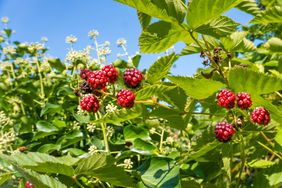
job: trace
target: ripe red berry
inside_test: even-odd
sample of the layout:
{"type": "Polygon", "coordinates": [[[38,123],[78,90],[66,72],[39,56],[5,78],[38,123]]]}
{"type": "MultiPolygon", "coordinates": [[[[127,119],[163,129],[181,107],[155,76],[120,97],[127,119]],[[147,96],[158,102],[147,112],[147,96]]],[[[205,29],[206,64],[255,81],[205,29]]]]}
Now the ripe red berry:
{"type": "Polygon", "coordinates": [[[88,75],[91,71],[88,69],[82,69],[80,73],[80,77],[85,80],[87,80],[88,76],[88,75]]]}
{"type": "Polygon", "coordinates": [[[228,123],[225,121],[221,122],[218,122],[215,129],[214,133],[216,134],[216,137],[219,141],[224,142],[225,142],[231,139],[231,138],[235,132],[233,125],[228,123]]]}
{"type": "Polygon", "coordinates": [[[229,109],[233,108],[235,104],[235,95],[232,91],[225,89],[223,90],[221,90],[217,95],[217,101],[218,105],[223,107],[229,109]]]}
{"type": "Polygon", "coordinates": [[[81,99],[80,103],[81,109],[91,112],[97,112],[99,108],[99,103],[98,99],[94,96],[93,95],[89,95],[81,99]]]}
{"type": "Polygon", "coordinates": [[[135,95],[132,91],[124,89],[122,89],[117,95],[117,101],[119,105],[126,108],[130,108],[134,106],[135,95]]]}
{"type": "Polygon", "coordinates": [[[239,93],[238,92],[236,98],[238,107],[242,109],[243,110],[249,108],[252,104],[251,96],[247,93],[243,92],[239,93]]]}
{"type": "Polygon", "coordinates": [[[262,107],[258,107],[260,108],[256,108],[252,113],[251,116],[251,120],[255,123],[262,125],[267,125],[270,121],[270,115],[268,111],[264,108],[262,107]]]}
{"type": "Polygon", "coordinates": [[[131,69],[128,69],[124,72],[123,79],[126,86],[134,88],[139,86],[143,78],[142,73],[138,70],[134,68],[129,68],[131,69]]]}
{"type": "Polygon", "coordinates": [[[105,87],[106,87],[108,81],[108,77],[106,75],[104,71],[100,70],[98,70],[91,72],[88,74],[88,78],[87,81],[90,85],[92,88],[93,89],[101,89],[105,87]]]}
{"type": "Polygon", "coordinates": [[[104,71],[109,80],[110,83],[113,83],[117,81],[118,77],[118,72],[116,68],[112,65],[107,65],[103,67],[102,70],[103,71],[104,71]]]}
{"type": "Polygon", "coordinates": [[[26,180],[25,187],[26,188],[35,188],[35,187],[31,182],[27,181],[26,180]]]}

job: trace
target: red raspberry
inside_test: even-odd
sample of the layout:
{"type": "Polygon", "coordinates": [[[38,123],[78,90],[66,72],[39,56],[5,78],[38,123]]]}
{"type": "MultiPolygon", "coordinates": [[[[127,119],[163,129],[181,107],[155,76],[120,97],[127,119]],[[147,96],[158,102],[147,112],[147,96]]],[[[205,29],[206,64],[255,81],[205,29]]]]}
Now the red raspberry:
{"type": "Polygon", "coordinates": [[[117,95],[117,101],[119,105],[126,108],[130,108],[134,106],[135,95],[132,91],[124,89],[122,89],[117,95]]]}
{"type": "Polygon", "coordinates": [[[89,95],[81,99],[80,103],[81,109],[91,112],[97,112],[99,108],[99,103],[98,99],[94,96],[93,95],[89,95]]]}
{"type": "Polygon", "coordinates": [[[80,73],[80,77],[85,80],[87,80],[88,76],[88,75],[91,71],[88,69],[82,69],[80,73]]]}
{"type": "Polygon", "coordinates": [[[35,188],[35,187],[31,182],[27,181],[26,180],[25,187],[26,188],[35,188]]]}
{"type": "Polygon", "coordinates": [[[225,121],[221,122],[218,122],[215,129],[214,133],[216,134],[216,138],[220,141],[222,142],[226,142],[226,141],[230,140],[233,135],[235,131],[232,124],[229,124],[225,121]]]}
{"type": "Polygon", "coordinates": [[[108,81],[108,77],[106,75],[104,71],[98,70],[96,71],[90,72],[88,75],[88,77],[87,82],[91,85],[92,89],[101,89],[105,87],[106,87],[108,81]]]}
{"type": "Polygon", "coordinates": [[[233,108],[235,104],[235,95],[232,91],[225,89],[223,90],[221,90],[217,95],[217,101],[218,105],[223,107],[229,109],[233,108]]]}
{"type": "Polygon", "coordinates": [[[128,69],[124,72],[123,79],[126,86],[131,87],[133,88],[138,87],[141,82],[143,78],[142,73],[138,70],[134,68],[129,68],[131,69],[128,69]]]}
{"type": "Polygon", "coordinates": [[[112,65],[107,65],[103,67],[102,70],[103,71],[104,71],[109,80],[110,83],[113,83],[117,81],[118,77],[118,72],[116,68],[112,65]]]}
{"type": "Polygon", "coordinates": [[[243,110],[249,108],[252,104],[251,96],[247,93],[243,92],[239,93],[238,93],[236,97],[238,107],[242,109],[243,110]]]}
{"type": "Polygon", "coordinates": [[[252,113],[251,116],[251,120],[255,123],[262,125],[267,125],[270,121],[270,115],[268,111],[264,108],[262,107],[258,107],[260,108],[256,108],[252,113]]]}

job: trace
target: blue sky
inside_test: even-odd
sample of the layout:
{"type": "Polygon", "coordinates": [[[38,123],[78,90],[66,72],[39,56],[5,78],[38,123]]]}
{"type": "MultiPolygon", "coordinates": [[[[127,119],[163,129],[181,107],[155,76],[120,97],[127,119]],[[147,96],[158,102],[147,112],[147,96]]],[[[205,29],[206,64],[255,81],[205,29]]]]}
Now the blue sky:
{"type": "MultiPolygon", "coordinates": [[[[10,18],[9,26],[17,32],[13,38],[22,42],[26,41],[31,42],[39,41],[45,35],[49,40],[47,44],[50,49],[47,54],[57,57],[64,58],[70,45],[65,43],[65,37],[72,34],[78,38],[78,42],[73,47],[78,50],[83,48],[91,42],[87,35],[89,30],[96,29],[100,34],[98,40],[101,43],[107,40],[111,42],[112,55],[110,56],[110,60],[116,59],[116,53],[122,53],[121,49],[117,48],[115,44],[118,38],[126,38],[129,54],[134,54],[138,49],[138,38],[141,31],[135,10],[112,0],[0,0],[0,17],[6,16],[10,18]]],[[[172,73],[182,75],[192,75],[201,64],[201,60],[197,54],[180,58],[176,63],[177,67],[171,70],[172,73]]],[[[241,24],[245,24],[253,17],[235,9],[233,9],[225,14],[241,24]]],[[[143,54],[141,61],[141,68],[148,67],[157,59],[158,55],[154,54],[143,54]]],[[[184,44],[176,44],[176,50],[180,51],[184,44]]]]}

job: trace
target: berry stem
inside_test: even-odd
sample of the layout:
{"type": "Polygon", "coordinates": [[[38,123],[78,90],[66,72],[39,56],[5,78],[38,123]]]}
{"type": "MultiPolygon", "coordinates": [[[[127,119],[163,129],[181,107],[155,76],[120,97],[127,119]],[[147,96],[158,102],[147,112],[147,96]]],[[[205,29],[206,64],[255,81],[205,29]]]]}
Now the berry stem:
{"type": "Polygon", "coordinates": [[[85,188],[84,187],[77,179],[76,176],[73,176],[72,178],[77,185],[81,188],[85,188]]]}
{"type": "Polygon", "coordinates": [[[237,185],[236,187],[239,187],[241,179],[241,177],[243,170],[245,166],[246,158],[245,153],[245,149],[244,138],[242,134],[240,134],[240,143],[241,149],[240,147],[241,151],[241,159],[242,159],[241,163],[241,167],[239,173],[237,185]]]}
{"type": "Polygon", "coordinates": [[[40,86],[41,92],[40,97],[42,100],[44,105],[44,101],[45,95],[44,88],[43,79],[41,74],[40,69],[39,61],[37,59],[36,63],[39,77],[40,82],[40,86]]]}
{"type": "MultiPolygon", "coordinates": [[[[104,143],[105,146],[105,150],[107,153],[110,152],[109,147],[107,136],[106,127],[106,123],[101,123],[101,127],[103,135],[104,143]]],[[[100,118],[102,117],[101,113],[98,111],[97,113],[97,117],[100,118]]]]}
{"type": "Polygon", "coordinates": [[[162,152],[163,142],[164,135],[165,129],[162,128],[162,130],[160,140],[160,144],[159,148],[160,152],[162,152]]]}
{"type": "Polygon", "coordinates": [[[282,160],[282,156],[277,153],[265,145],[258,141],[256,142],[267,150],[275,155],[281,160],[282,160]]]}

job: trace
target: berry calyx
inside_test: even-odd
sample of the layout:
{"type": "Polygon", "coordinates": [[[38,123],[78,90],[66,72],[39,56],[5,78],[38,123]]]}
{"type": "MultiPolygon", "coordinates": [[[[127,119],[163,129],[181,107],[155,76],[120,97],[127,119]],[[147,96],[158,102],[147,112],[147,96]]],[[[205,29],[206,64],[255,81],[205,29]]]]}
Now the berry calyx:
{"type": "Polygon", "coordinates": [[[108,77],[106,75],[104,71],[100,70],[98,70],[91,72],[88,74],[88,78],[87,81],[90,85],[92,88],[93,89],[101,89],[105,87],[106,87],[108,81],[108,77]]]}
{"type": "Polygon", "coordinates": [[[135,95],[132,91],[124,89],[122,89],[117,95],[117,101],[119,105],[125,108],[132,108],[134,105],[135,95]]]}
{"type": "Polygon", "coordinates": [[[91,71],[88,69],[82,69],[80,73],[80,77],[85,80],[87,80],[88,76],[88,75],[91,71]]]}
{"type": "Polygon", "coordinates": [[[216,137],[219,141],[224,142],[225,142],[231,139],[231,138],[235,132],[235,130],[232,124],[230,124],[225,121],[221,122],[218,122],[215,129],[214,133],[216,134],[216,137]]]}
{"type": "Polygon", "coordinates": [[[118,77],[118,72],[116,68],[112,65],[107,65],[103,67],[102,70],[103,71],[104,71],[109,80],[110,83],[113,83],[117,81],[118,77]]]}
{"type": "Polygon", "coordinates": [[[229,109],[233,108],[235,104],[235,95],[232,91],[225,89],[221,90],[217,95],[217,101],[218,105],[223,107],[229,109]]]}
{"type": "Polygon", "coordinates": [[[126,86],[133,88],[135,88],[139,86],[143,78],[142,73],[138,70],[134,68],[129,68],[131,69],[128,69],[124,72],[123,79],[126,86]]]}
{"type": "Polygon", "coordinates": [[[261,107],[258,107],[260,108],[256,108],[252,113],[251,116],[251,120],[255,123],[262,125],[266,125],[269,124],[270,120],[270,114],[265,108],[261,107]]]}
{"type": "Polygon", "coordinates": [[[26,181],[25,184],[25,188],[35,188],[35,187],[30,181],[26,181]]]}
{"type": "Polygon", "coordinates": [[[242,92],[238,93],[237,92],[236,99],[238,107],[242,109],[243,110],[249,108],[252,104],[251,96],[248,93],[242,92]]]}
{"type": "Polygon", "coordinates": [[[93,95],[89,95],[81,99],[80,104],[82,110],[85,110],[91,112],[97,112],[99,108],[99,103],[98,99],[94,96],[93,95]]]}

